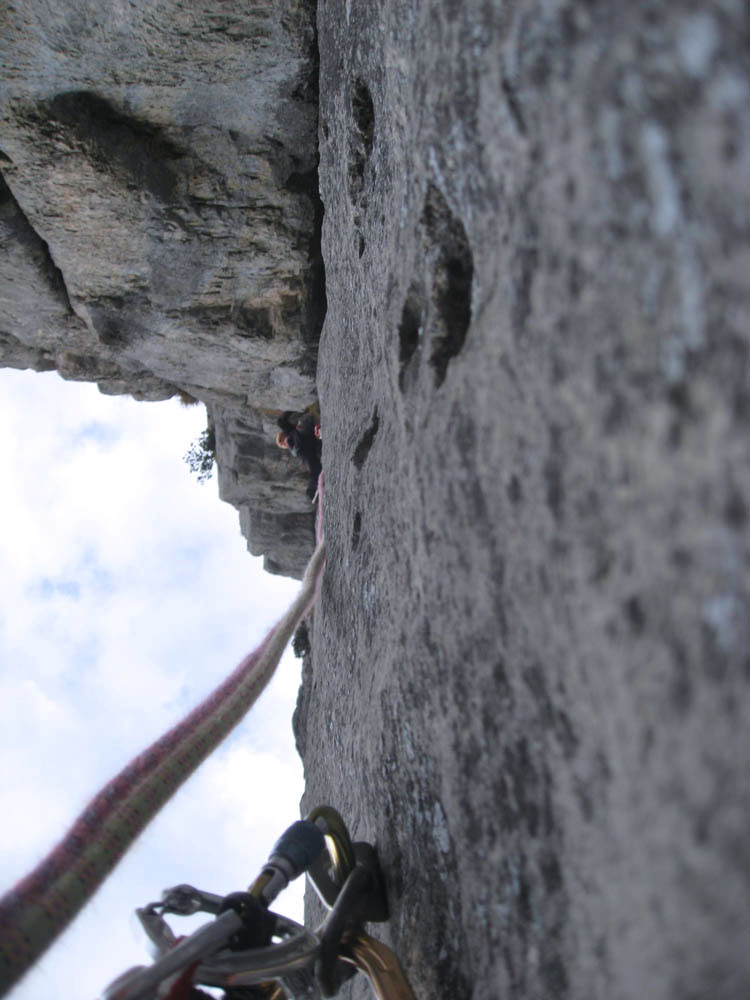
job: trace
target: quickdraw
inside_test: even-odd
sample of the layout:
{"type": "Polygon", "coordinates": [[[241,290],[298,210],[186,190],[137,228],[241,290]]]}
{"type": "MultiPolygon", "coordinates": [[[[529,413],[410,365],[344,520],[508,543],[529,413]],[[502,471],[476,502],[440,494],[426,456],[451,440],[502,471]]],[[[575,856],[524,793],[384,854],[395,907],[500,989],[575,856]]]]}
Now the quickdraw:
{"type": "Polygon", "coordinates": [[[325,805],[288,828],[275,845],[265,866],[248,890],[223,897],[184,884],[164,891],[161,901],[135,911],[157,954],[152,966],[129,969],[105,990],[101,1000],[174,1000],[204,996],[197,986],[222,987],[226,1000],[313,1000],[335,996],[342,984],[359,970],[369,979],[376,1000],[415,1000],[399,961],[391,949],[364,931],[365,922],[385,922],[389,915],[383,879],[374,846],[363,842],[353,843],[339,813],[325,805]],[[291,880],[306,872],[329,913],[321,926],[313,932],[268,908],[291,880]],[[184,939],[177,939],[165,919],[165,914],[188,915],[198,912],[211,913],[215,918],[184,939]]]}
{"type": "Polygon", "coordinates": [[[137,756],[92,799],[68,832],[37,867],[0,898],[0,996],[4,995],[44,952],[97,889],[150,820],[247,713],[271,679],[288,641],[315,603],[325,561],[320,509],[318,513],[318,545],[307,567],[299,595],[262,642],[213,693],[168,732],[137,756]]]}

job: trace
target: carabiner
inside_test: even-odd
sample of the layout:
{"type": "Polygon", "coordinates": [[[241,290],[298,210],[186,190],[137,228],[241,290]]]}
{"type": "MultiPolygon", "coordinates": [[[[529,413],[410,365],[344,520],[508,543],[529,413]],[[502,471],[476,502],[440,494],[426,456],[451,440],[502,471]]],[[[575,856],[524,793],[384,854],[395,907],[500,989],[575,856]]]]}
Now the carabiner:
{"type": "Polygon", "coordinates": [[[318,827],[324,834],[326,853],[321,854],[308,870],[308,874],[323,903],[330,909],[333,905],[341,888],[356,863],[353,845],[346,826],[340,814],[330,806],[320,806],[310,812],[307,819],[318,827]]]}
{"type": "Polygon", "coordinates": [[[342,941],[341,959],[353,965],[366,975],[378,1000],[416,1000],[400,963],[394,952],[387,946],[362,930],[354,935],[346,935],[342,941]]]}

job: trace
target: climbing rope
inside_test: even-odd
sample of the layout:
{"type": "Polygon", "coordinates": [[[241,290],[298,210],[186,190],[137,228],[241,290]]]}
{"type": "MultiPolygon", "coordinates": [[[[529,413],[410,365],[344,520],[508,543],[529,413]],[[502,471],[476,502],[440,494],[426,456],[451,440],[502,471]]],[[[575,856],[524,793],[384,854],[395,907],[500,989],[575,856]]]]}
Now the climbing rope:
{"type": "Polygon", "coordinates": [[[152,818],[241,720],[271,680],[285,648],[300,623],[312,609],[325,563],[325,548],[322,536],[322,501],[319,501],[316,537],[319,541],[305,572],[300,592],[287,612],[271,630],[261,644],[241,662],[232,674],[184,719],[133,760],[93,798],[64,837],[31,873],[0,899],[0,998],[30,968],[87,902],[152,818]]]}

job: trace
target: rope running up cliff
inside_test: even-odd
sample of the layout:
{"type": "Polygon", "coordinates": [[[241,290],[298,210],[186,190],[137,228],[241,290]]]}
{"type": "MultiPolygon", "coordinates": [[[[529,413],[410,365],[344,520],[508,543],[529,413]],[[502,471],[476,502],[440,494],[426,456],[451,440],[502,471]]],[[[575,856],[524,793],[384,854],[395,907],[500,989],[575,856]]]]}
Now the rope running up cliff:
{"type": "Polygon", "coordinates": [[[300,592],[285,615],[274,626],[260,645],[248,655],[219,687],[180,722],[139,755],[116,776],[90,802],[67,833],[39,865],[0,900],[0,996],[4,996],[61,933],[99,887],[152,818],[243,718],[272,678],[284,650],[297,627],[313,607],[325,562],[325,548],[321,531],[322,475],[318,516],[318,544],[307,567],[300,592]]]}

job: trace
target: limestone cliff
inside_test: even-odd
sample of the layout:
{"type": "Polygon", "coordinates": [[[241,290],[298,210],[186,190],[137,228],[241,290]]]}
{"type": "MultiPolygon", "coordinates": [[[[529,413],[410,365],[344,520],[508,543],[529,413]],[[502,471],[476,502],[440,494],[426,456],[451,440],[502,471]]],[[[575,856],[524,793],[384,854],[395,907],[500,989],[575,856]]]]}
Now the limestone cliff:
{"type": "MultiPolygon", "coordinates": [[[[740,1000],[750,994],[750,724],[750,89],[748,25],[744,0],[593,2],[554,0],[319,0],[320,91],[316,99],[313,11],[290,2],[242,9],[140,0],[98,22],[87,4],[30,2],[5,13],[2,104],[3,239],[2,332],[5,363],[51,367],[150,399],[183,389],[208,401],[215,424],[223,495],[238,506],[251,543],[278,570],[298,569],[310,523],[302,488],[291,490],[289,466],[270,444],[275,409],[308,403],[314,391],[312,357],[324,304],[316,238],[316,113],[327,306],[316,365],[323,424],[328,557],[296,719],[310,807],[326,800],[348,817],[356,837],[377,841],[388,884],[393,919],[377,932],[396,946],[420,999],[740,1000]]],[[[366,997],[361,983],[346,986],[343,995],[366,997]]]]}
{"type": "Polygon", "coordinates": [[[312,546],[312,518],[300,475],[273,454],[273,416],[282,410],[302,408],[313,400],[316,347],[325,307],[316,165],[317,81],[314,6],[304,0],[246,6],[164,0],[97,7],[79,0],[54,4],[29,2],[4,9],[0,43],[0,365],[57,370],[65,377],[96,381],[105,393],[129,393],[142,400],[164,399],[181,390],[205,402],[216,431],[222,495],[240,508],[252,551],[268,554],[268,568],[299,575],[312,546]]]}

